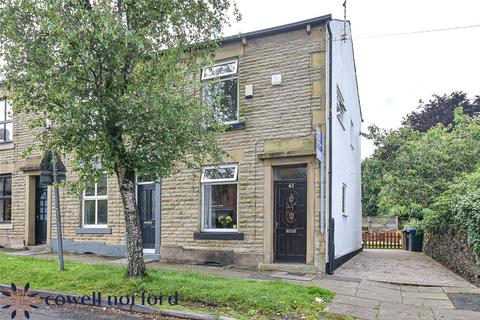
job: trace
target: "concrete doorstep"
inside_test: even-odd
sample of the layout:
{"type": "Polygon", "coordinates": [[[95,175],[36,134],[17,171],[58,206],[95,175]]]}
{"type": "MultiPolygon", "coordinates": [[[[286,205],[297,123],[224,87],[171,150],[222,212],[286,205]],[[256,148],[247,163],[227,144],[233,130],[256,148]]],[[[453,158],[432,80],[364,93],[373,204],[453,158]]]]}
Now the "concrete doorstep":
{"type": "MultiPolygon", "coordinates": [[[[103,299],[100,304],[87,303],[78,305],[93,307],[101,307],[145,314],[155,314],[163,316],[174,317],[181,319],[204,320],[237,320],[239,319],[223,316],[218,316],[209,314],[190,311],[170,310],[161,310],[152,307],[140,305],[112,305],[107,303],[106,299],[103,299]]],[[[49,296],[55,297],[60,295],[65,297],[67,296],[78,297],[78,294],[71,294],[59,292],[55,292],[40,290],[31,290],[36,295],[33,297],[44,299],[49,296]]],[[[11,290],[11,286],[0,284],[0,290],[3,291],[11,290]]]]}

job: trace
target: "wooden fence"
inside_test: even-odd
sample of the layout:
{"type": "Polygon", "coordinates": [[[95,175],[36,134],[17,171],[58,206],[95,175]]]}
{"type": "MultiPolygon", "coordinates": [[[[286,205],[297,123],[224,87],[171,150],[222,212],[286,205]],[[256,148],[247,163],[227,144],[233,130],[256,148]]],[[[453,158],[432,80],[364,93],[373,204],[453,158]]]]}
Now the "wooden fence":
{"type": "Polygon", "coordinates": [[[401,233],[402,232],[392,231],[390,232],[363,232],[362,239],[364,244],[364,248],[370,249],[374,248],[377,249],[401,249],[402,247],[403,237],[401,233]]]}

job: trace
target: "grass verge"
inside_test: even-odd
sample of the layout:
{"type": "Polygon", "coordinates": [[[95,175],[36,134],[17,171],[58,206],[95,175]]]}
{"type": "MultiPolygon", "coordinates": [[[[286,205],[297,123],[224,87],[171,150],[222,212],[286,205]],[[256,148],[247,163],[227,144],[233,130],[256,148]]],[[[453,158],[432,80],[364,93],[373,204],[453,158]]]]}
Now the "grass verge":
{"type": "Polygon", "coordinates": [[[347,319],[343,317],[323,312],[324,304],[316,302],[314,298],[320,298],[327,302],[333,297],[333,293],[322,288],[298,285],[282,281],[260,281],[229,278],[195,273],[152,269],[148,269],[148,276],[143,279],[129,279],[125,277],[125,267],[102,264],[91,264],[66,261],[64,272],[58,272],[57,262],[53,260],[24,257],[0,254],[0,283],[7,284],[13,282],[21,285],[29,281],[32,290],[39,289],[83,295],[101,291],[103,296],[110,295],[138,295],[144,291],[157,295],[172,295],[177,291],[179,295],[179,307],[221,313],[246,319],[347,319]]]}

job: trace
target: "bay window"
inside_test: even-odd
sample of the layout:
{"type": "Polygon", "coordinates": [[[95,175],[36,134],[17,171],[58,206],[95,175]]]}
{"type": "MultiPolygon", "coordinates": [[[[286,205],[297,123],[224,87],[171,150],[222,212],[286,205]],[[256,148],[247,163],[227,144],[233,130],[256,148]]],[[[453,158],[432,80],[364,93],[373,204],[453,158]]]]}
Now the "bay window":
{"type": "Polygon", "coordinates": [[[202,231],[237,231],[238,197],[238,165],[234,164],[220,166],[204,167],[201,180],[202,186],[202,231]]]}
{"type": "Polygon", "coordinates": [[[206,83],[202,92],[202,96],[204,103],[211,107],[217,119],[225,124],[238,123],[238,60],[231,60],[229,61],[222,62],[210,67],[205,67],[202,71],[201,80],[206,83]]]}

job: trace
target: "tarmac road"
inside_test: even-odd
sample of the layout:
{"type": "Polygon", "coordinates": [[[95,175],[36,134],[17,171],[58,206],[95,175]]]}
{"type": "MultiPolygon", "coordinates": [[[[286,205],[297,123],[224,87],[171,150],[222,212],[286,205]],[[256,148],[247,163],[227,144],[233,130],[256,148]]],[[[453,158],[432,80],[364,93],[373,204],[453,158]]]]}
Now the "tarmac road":
{"type": "MultiPolygon", "coordinates": [[[[174,320],[170,317],[162,317],[158,315],[149,315],[127,312],[108,308],[85,306],[78,305],[76,306],[49,306],[38,299],[32,299],[32,303],[38,306],[38,309],[32,309],[30,316],[30,320],[81,320],[85,319],[116,320],[128,320],[153,319],[174,320]]],[[[12,307],[5,309],[0,309],[0,319],[11,319],[12,307]]],[[[24,316],[22,311],[18,310],[18,313],[14,319],[26,319],[24,316]]]]}

